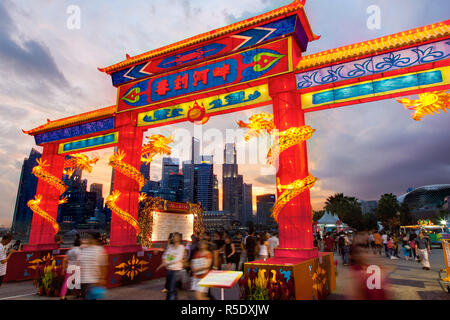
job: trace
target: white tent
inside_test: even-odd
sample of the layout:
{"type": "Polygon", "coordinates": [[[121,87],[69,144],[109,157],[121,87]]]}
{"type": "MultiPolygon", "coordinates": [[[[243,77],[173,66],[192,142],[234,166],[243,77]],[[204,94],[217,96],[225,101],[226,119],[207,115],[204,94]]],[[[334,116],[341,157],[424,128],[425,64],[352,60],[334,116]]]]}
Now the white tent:
{"type": "Polygon", "coordinates": [[[317,224],[320,225],[336,225],[337,221],[339,221],[339,219],[337,215],[334,215],[334,216],[327,212],[325,212],[325,213],[322,217],[322,218],[317,221],[317,224]]]}

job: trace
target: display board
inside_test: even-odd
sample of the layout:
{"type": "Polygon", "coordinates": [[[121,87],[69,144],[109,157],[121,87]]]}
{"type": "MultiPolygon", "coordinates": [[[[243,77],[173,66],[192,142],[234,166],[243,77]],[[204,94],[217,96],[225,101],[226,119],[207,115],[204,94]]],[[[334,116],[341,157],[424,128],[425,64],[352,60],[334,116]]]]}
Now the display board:
{"type": "Polygon", "coordinates": [[[449,278],[450,276],[450,240],[442,240],[442,244],[444,255],[444,259],[448,276],[449,278]]]}
{"type": "Polygon", "coordinates": [[[193,233],[194,227],[194,218],[192,214],[159,212],[154,211],[153,214],[152,243],[154,241],[167,241],[170,233],[178,232],[182,234],[182,240],[190,241],[193,233]]]}
{"type": "Polygon", "coordinates": [[[199,283],[200,286],[219,288],[225,288],[227,289],[232,288],[243,274],[243,272],[239,271],[227,271],[211,270],[199,283]]]}

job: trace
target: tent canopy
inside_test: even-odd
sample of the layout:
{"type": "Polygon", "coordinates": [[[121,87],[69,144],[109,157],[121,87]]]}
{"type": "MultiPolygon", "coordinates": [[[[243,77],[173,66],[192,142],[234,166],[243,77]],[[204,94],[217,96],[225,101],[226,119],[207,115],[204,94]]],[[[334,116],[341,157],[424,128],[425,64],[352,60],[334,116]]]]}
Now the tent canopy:
{"type": "Polygon", "coordinates": [[[322,218],[317,221],[317,224],[325,224],[325,225],[329,224],[333,224],[335,225],[339,219],[337,215],[335,216],[334,216],[327,212],[325,212],[325,213],[322,217],[322,218]]]}

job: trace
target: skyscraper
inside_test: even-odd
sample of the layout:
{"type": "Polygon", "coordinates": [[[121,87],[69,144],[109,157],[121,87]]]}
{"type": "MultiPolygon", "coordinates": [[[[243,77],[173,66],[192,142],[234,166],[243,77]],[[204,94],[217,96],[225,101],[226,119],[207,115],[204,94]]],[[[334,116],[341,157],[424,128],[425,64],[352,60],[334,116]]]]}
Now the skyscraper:
{"type": "Polygon", "coordinates": [[[20,176],[16,201],[14,214],[11,231],[17,235],[17,237],[24,240],[28,238],[30,228],[32,219],[33,213],[27,206],[27,202],[35,197],[38,181],[38,179],[32,173],[33,167],[37,165],[36,159],[41,157],[41,153],[33,148],[30,153],[29,157],[24,159],[20,176]]]}
{"type": "Polygon", "coordinates": [[[197,138],[192,137],[191,148],[191,160],[183,161],[182,168],[184,179],[184,201],[196,202],[196,185],[195,180],[196,182],[195,176],[196,174],[195,169],[195,165],[199,164],[200,142],[197,138]]]}
{"type": "Polygon", "coordinates": [[[236,147],[234,143],[226,143],[224,151],[224,162],[222,166],[223,180],[222,186],[223,190],[223,210],[230,212],[236,220],[243,221],[243,176],[238,174],[238,169],[236,147]]]}
{"type": "Polygon", "coordinates": [[[104,197],[103,199],[102,189],[103,185],[98,183],[92,183],[90,186],[90,192],[95,193],[96,197],[96,209],[97,209],[101,210],[103,207],[104,197]]]}
{"type": "Polygon", "coordinates": [[[245,225],[250,222],[253,222],[253,213],[252,192],[252,184],[248,184],[244,183],[243,186],[243,219],[241,220],[244,225],[245,225]]]}
{"type": "Polygon", "coordinates": [[[257,208],[257,224],[260,224],[266,226],[270,228],[275,228],[276,224],[275,220],[271,217],[271,209],[273,206],[275,202],[276,198],[274,194],[266,194],[262,195],[256,196],[257,208]]]}
{"type": "Polygon", "coordinates": [[[204,211],[209,211],[213,210],[214,186],[213,158],[213,156],[201,156],[201,163],[195,166],[196,176],[197,194],[196,201],[201,203],[204,211]]]}
{"type": "Polygon", "coordinates": [[[87,179],[81,179],[81,174],[75,171],[70,178],[65,181],[68,186],[67,190],[62,195],[68,197],[67,203],[61,204],[58,208],[58,213],[57,220],[60,224],[62,230],[69,230],[69,229],[82,227],[91,218],[95,217],[95,210],[97,203],[96,192],[86,192],[87,179]]]}
{"type": "Polygon", "coordinates": [[[150,163],[148,163],[142,162],[140,168],[140,172],[144,177],[144,179],[149,180],[150,180],[150,163]]]}
{"type": "Polygon", "coordinates": [[[168,188],[169,176],[170,174],[179,172],[179,159],[175,158],[164,157],[162,163],[162,171],[161,186],[163,189],[168,188]]]}
{"type": "Polygon", "coordinates": [[[215,211],[219,211],[219,188],[217,176],[218,175],[214,174],[213,192],[213,206],[212,204],[213,209],[211,210],[215,211]]]}

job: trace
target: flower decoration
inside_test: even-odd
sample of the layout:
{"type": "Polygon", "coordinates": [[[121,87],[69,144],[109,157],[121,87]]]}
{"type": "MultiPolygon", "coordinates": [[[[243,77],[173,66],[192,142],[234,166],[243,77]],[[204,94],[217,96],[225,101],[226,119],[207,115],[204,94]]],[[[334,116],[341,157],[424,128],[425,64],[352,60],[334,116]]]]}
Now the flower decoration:
{"type": "Polygon", "coordinates": [[[312,289],[313,287],[313,293],[315,297],[317,300],[325,296],[326,295],[325,288],[327,281],[327,275],[325,267],[319,264],[315,272],[312,277],[313,284],[312,289]]]}
{"type": "Polygon", "coordinates": [[[147,265],[150,263],[147,261],[138,259],[134,254],[131,259],[126,262],[123,262],[114,268],[119,269],[114,273],[121,276],[129,277],[132,280],[138,276],[141,273],[149,269],[147,265]]]}
{"type": "Polygon", "coordinates": [[[253,269],[249,269],[248,274],[239,280],[239,284],[241,295],[241,299],[250,300],[295,300],[295,288],[293,280],[288,281],[279,271],[273,269],[271,270],[261,269],[256,271],[253,269]]]}

